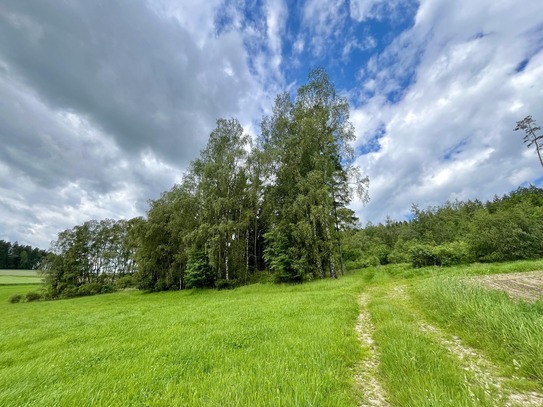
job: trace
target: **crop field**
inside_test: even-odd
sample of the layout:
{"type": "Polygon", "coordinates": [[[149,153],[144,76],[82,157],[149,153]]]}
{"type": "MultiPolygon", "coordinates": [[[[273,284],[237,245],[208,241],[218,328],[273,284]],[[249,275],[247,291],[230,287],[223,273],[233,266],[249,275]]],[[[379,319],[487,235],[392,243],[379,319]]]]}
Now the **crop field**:
{"type": "Polygon", "coordinates": [[[0,286],[0,406],[39,406],[123,406],[127,405],[170,406],[543,406],[543,304],[536,300],[526,301],[481,285],[479,278],[528,276],[543,268],[542,261],[446,268],[411,269],[407,266],[389,266],[363,269],[336,280],[317,281],[295,286],[258,284],[229,291],[199,290],[148,294],[133,290],[98,296],[56,301],[9,303],[10,296],[36,290],[38,286],[8,285],[0,286]]]}
{"type": "Polygon", "coordinates": [[[42,282],[42,277],[37,274],[39,273],[35,270],[0,270],[0,285],[14,285],[21,284],[25,285],[32,284],[38,284],[42,282]]]}

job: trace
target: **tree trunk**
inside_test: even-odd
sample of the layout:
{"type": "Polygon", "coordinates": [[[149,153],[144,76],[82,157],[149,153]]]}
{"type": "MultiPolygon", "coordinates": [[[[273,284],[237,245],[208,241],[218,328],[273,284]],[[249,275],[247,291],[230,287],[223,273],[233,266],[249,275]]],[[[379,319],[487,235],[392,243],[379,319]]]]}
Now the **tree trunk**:
{"type": "Polygon", "coordinates": [[[224,232],[226,233],[225,245],[225,249],[224,253],[225,257],[225,279],[228,280],[229,280],[229,257],[228,259],[229,253],[229,249],[228,244],[229,246],[228,237],[228,232],[224,232]]]}

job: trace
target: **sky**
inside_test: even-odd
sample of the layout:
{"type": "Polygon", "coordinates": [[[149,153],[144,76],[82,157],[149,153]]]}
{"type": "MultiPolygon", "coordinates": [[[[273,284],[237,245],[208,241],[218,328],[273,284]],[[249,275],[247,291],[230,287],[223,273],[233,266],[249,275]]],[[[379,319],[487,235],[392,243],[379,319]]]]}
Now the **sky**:
{"type": "Polygon", "coordinates": [[[237,118],[250,136],[258,138],[261,118],[271,113],[275,95],[306,84],[308,71],[319,66],[327,70],[338,91],[348,99],[357,137],[354,143],[357,164],[370,179],[370,202],[365,205],[355,200],[352,205],[362,223],[409,218],[413,203],[424,208],[459,199],[491,199],[530,184],[543,186],[543,170],[534,151],[522,143],[523,134],[513,131],[517,122],[529,114],[543,126],[543,2],[531,0],[298,0],[177,0],[39,1],[1,0],[0,9],[0,239],[47,249],[59,232],[91,219],[144,217],[150,201],[180,181],[191,160],[197,158],[218,118],[237,118]]]}

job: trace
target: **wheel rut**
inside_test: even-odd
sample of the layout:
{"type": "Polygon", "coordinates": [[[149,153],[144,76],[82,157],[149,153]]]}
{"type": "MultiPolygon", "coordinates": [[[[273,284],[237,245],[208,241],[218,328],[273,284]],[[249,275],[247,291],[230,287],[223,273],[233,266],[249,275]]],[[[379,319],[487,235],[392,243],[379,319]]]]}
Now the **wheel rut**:
{"type": "Polygon", "coordinates": [[[363,293],[359,298],[360,311],[356,327],[357,334],[362,347],[368,351],[368,355],[361,363],[358,367],[355,376],[355,380],[358,388],[361,394],[361,399],[358,405],[360,407],[389,407],[390,405],[387,400],[386,394],[378,379],[379,353],[377,347],[372,338],[374,327],[372,323],[370,314],[367,309],[367,305],[370,297],[367,293],[363,293]]]}

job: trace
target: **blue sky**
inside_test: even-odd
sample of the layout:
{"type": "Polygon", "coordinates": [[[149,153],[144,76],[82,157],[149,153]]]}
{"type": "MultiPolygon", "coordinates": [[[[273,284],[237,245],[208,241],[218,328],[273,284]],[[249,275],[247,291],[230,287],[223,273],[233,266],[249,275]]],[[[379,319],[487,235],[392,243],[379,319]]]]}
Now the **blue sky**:
{"type": "Polygon", "coordinates": [[[147,202],[172,187],[205,144],[217,118],[237,117],[250,135],[257,137],[262,116],[270,113],[276,94],[287,90],[294,93],[312,67],[325,67],[339,91],[350,101],[352,121],[356,130],[356,163],[370,179],[370,202],[364,206],[355,200],[352,205],[363,223],[406,218],[413,203],[423,207],[457,199],[490,199],[530,183],[541,184],[543,173],[534,151],[523,146],[521,134],[513,132],[516,122],[529,114],[543,124],[543,2],[527,0],[423,0],[311,0],[292,2],[281,0],[175,0],[89,2],[81,0],[58,2],[4,0],[0,5],[0,201],[0,238],[47,248],[58,232],[90,219],[129,218],[146,214],[147,202]]]}

